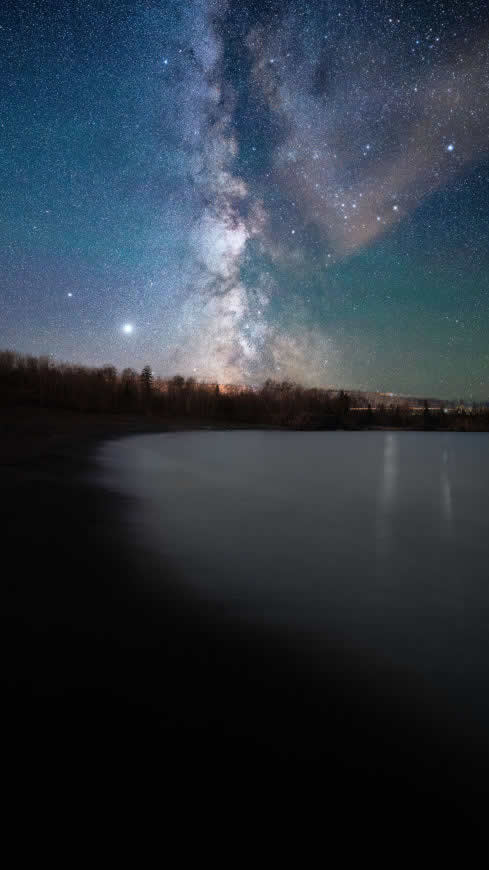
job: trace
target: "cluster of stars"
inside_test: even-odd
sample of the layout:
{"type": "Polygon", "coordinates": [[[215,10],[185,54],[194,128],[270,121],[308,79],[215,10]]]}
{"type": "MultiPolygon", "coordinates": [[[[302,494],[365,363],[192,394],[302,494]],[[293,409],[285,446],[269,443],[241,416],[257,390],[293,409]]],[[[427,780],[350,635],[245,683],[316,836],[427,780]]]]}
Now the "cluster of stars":
{"type": "Polygon", "coordinates": [[[141,366],[149,361],[160,374],[182,372],[255,383],[268,376],[354,387],[362,382],[367,361],[371,388],[395,375],[397,390],[435,393],[441,387],[462,392],[468,379],[484,385],[483,349],[489,320],[487,193],[489,91],[488,22],[482,3],[447,0],[442,4],[365,3],[286,0],[280,4],[248,0],[155,1],[143,10],[115,0],[95,19],[90,3],[74,17],[62,11],[49,24],[35,3],[27,8],[13,0],[5,25],[2,189],[5,201],[2,273],[10,306],[4,342],[32,351],[91,362],[141,366]]]}

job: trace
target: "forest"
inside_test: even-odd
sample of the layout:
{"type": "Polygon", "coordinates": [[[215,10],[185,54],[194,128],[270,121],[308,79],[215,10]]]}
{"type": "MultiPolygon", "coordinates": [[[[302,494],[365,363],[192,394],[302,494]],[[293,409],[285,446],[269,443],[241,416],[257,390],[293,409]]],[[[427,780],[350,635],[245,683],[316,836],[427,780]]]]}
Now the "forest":
{"type": "Polygon", "coordinates": [[[169,421],[222,426],[266,426],[296,429],[347,429],[398,428],[434,430],[489,431],[489,407],[484,403],[466,408],[461,404],[440,402],[432,409],[427,400],[418,400],[417,407],[398,401],[366,402],[365,395],[359,392],[319,388],[309,388],[287,381],[278,382],[268,379],[261,387],[226,385],[203,382],[179,374],[169,378],[155,377],[149,364],[140,372],[128,367],[119,372],[114,366],[91,367],[54,361],[50,356],[35,357],[10,350],[0,351],[0,404],[3,408],[25,406],[71,410],[93,414],[145,415],[169,421]]]}

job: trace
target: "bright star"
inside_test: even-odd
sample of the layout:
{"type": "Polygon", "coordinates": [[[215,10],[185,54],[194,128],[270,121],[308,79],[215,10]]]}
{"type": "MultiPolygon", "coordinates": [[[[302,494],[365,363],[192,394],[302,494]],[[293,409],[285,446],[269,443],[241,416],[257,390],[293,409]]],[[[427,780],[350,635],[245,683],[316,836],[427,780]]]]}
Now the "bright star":
{"type": "Polygon", "coordinates": [[[123,325],[122,330],[125,334],[131,334],[133,331],[133,325],[129,323],[127,323],[123,325]]]}
{"type": "Polygon", "coordinates": [[[450,143],[447,147],[447,151],[452,152],[453,152],[455,147],[454,144],[450,143]]]}

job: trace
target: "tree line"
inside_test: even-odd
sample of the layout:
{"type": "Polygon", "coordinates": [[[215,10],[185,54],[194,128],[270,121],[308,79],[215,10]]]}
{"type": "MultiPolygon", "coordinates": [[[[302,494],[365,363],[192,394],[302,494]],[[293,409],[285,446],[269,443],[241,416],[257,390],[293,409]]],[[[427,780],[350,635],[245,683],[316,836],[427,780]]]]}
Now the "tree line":
{"type": "Polygon", "coordinates": [[[269,425],[300,429],[351,429],[385,427],[469,430],[489,430],[489,408],[484,404],[466,411],[462,406],[455,410],[442,408],[430,410],[426,401],[420,413],[407,405],[392,404],[366,405],[361,394],[318,388],[306,388],[288,381],[279,382],[268,379],[260,388],[223,386],[201,382],[178,375],[166,379],[155,377],[149,364],[140,373],[128,367],[119,372],[112,366],[93,367],[55,362],[48,356],[35,357],[6,350],[0,352],[0,402],[3,406],[28,405],[93,413],[144,414],[171,420],[208,421],[217,424],[269,425]]]}

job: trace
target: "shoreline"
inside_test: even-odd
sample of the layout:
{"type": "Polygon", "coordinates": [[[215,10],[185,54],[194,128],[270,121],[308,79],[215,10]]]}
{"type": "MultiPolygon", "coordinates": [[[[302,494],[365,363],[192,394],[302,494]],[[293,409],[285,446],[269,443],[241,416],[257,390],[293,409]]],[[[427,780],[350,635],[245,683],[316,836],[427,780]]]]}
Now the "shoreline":
{"type": "Polygon", "coordinates": [[[154,562],[138,541],[133,540],[125,518],[129,500],[105,489],[94,481],[94,452],[100,441],[137,434],[178,431],[154,420],[99,418],[67,412],[36,414],[24,409],[2,427],[2,492],[1,519],[7,544],[3,562],[13,565],[2,588],[3,639],[7,646],[3,669],[11,745],[24,745],[31,760],[48,752],[54,766],[75,751],[85,764],[132,764],[143,757],[171,781],[182,776],[260,777],[265,769],[309,789],[309,776],[321,776],[342,803],[355,791],[368,821],[368,804],[376,794],[394,836],[401,836],[402,814],[416,803],[437,838],[449,825],[457,825],[461,839],[484,837],[485,815],[479,790],[486,785],[486,765],[474,773],[478,755],[448,733],[440,734],[429,720],[431,709],[413,708],[408,688],[385,682],[385,674],[365,679],[365,664],[339,649],[330,648],[327,669],[318,666],[299,638],[240,623],[224,608],[194,596],[180,586],[177,568],[154,562]]]}
{"type": "Polygon", "coordinates": [[[489,430],[479,429],[470,430],[437,428],[380,426],[333,428],[296,427],[267,424],[226,422],[210,423],[206,420],[192,420],[187,418],[173,419],[161,417],[123,414],[95,413],[25,406],[0,407],[0,467],[49,456],[59,450],[66,451],[83,449],[102,441],[134,435],[186,431],[244,431],[248,430],[294,432],[425,432],[482,433],[489,430]]]}

